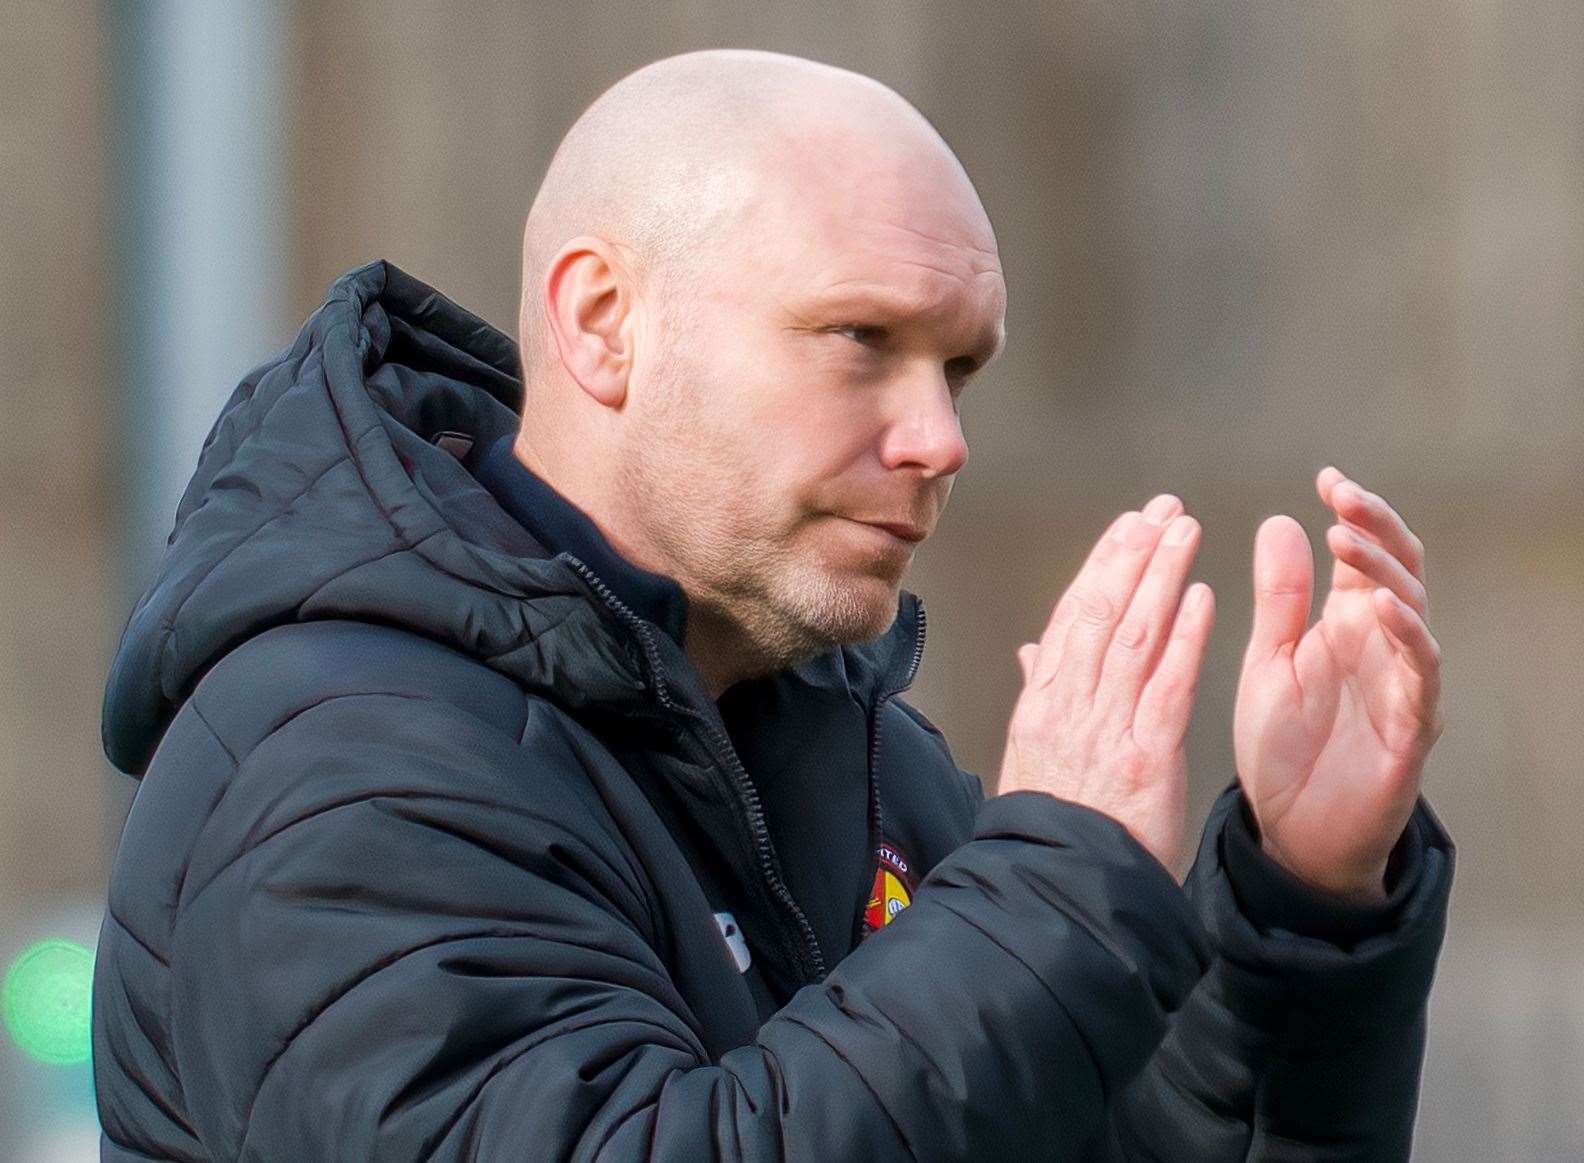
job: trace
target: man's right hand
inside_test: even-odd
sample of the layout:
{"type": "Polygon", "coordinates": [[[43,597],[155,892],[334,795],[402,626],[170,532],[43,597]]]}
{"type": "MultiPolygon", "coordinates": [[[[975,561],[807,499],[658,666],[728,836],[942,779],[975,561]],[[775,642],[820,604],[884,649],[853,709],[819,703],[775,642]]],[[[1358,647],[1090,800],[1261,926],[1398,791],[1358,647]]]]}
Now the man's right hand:
{"type": "Polygon", "coordinates": [[[1104,534],[1054,610],[1040,641],[1017,649],[1025,683],[1011,717],[997,791],[1040,790],[1113,816],[1171,872],[1179,859],[1186,814],[1186,759],[1183,746],[1202,658],[1214,616],[1213,591],[1203,582],[1182,591],[1199,542],[1200,527],[1175,497],[1164,493],[1139,512],[1124,513],[1104,534]]]}

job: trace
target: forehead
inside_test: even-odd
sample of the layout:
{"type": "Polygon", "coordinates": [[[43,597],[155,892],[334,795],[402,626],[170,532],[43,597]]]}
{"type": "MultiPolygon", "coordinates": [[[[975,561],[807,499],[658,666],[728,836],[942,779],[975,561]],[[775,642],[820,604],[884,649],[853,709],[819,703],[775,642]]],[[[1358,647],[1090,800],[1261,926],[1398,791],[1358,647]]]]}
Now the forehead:
{"type": "Polygon", "coordinates": [[[782,197],[766,197],[756,209],[754,257],[759,285],[790,311],[857,309],[869,304],[975,331],[1000,331],[1006,303],[1006,289],[994,235],[976,195],[962,173],[933,159],[879,157],[829,169],[816,164],[782,182],[782,197]]]}

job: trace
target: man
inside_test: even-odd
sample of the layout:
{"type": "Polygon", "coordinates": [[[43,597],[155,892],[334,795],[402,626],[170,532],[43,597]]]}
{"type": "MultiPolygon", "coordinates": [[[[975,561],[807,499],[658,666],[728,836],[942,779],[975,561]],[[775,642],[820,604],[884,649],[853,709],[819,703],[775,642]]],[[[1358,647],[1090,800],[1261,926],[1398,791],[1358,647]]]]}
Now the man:
{"type": "Polygon", "coordinates": [[[1321,622],[1306,631],[1313,568],[1297,522],[1272,517],[1255,541],[1257,608],[1234,725],[1240,778],[1213,810],[1186,893],[1171,876],[1184,828],[1184,735],[1213,608],[1208,586],[1184,588],[1199,529],[1169,494],[1116,521],[1031,645],[995,798],[953,764],[940,734],[900,699],[921,661],[924,615],[899,580],[967,458],[957,412],[968,379],[1000,349],[1005,292],[992,230],[960,165],[917,111],[875,81],[795,58],[738,51],[691,54],[650,65],[609,90],[567,134],[526,221],[520,346],[387,263],[345,275],[287,353],[246,377],[207,439],[157,580],[133,613],[106,692],[106,750],[142,780],[113,873],[95,980],[96,1076],[106,1158],[1092,1159],[1397,1158],[1407,1153],[1424,1042],[1424,1007],[1443,928],[1453,848],[1417,793],[1437,724],[1438,652],[1426,626],[1421,547],[1387,504],[1327,468],[1316,488],[1338,515],[1335,572],[1321,622]]]}

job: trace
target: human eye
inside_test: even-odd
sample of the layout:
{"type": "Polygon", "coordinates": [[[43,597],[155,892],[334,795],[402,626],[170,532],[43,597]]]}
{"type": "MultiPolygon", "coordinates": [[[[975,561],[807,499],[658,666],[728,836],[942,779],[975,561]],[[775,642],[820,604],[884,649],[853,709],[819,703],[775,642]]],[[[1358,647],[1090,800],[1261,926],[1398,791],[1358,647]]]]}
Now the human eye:
{"type": "Polygon", "coordinates": [[[836,325],[828,329],[830,332],[847,336],[857,342],[866,346],[873,346],[883,342],[887,338],[887,333],[884,327],[862,324],[849,323],[836,325]]]}

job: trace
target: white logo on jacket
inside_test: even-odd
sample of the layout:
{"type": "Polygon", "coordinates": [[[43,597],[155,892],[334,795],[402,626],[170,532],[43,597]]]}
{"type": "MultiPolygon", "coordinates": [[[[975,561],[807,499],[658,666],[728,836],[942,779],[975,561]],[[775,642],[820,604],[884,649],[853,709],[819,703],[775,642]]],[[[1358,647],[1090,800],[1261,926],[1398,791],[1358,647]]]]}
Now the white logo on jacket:
{"type": "Polygon", "coordinates": [[[713,914],[722,935],[731,953],[739,973],[746,972],[751,963],[751,954],[741,930],[730,911],[721,911],[713,914]]]}

